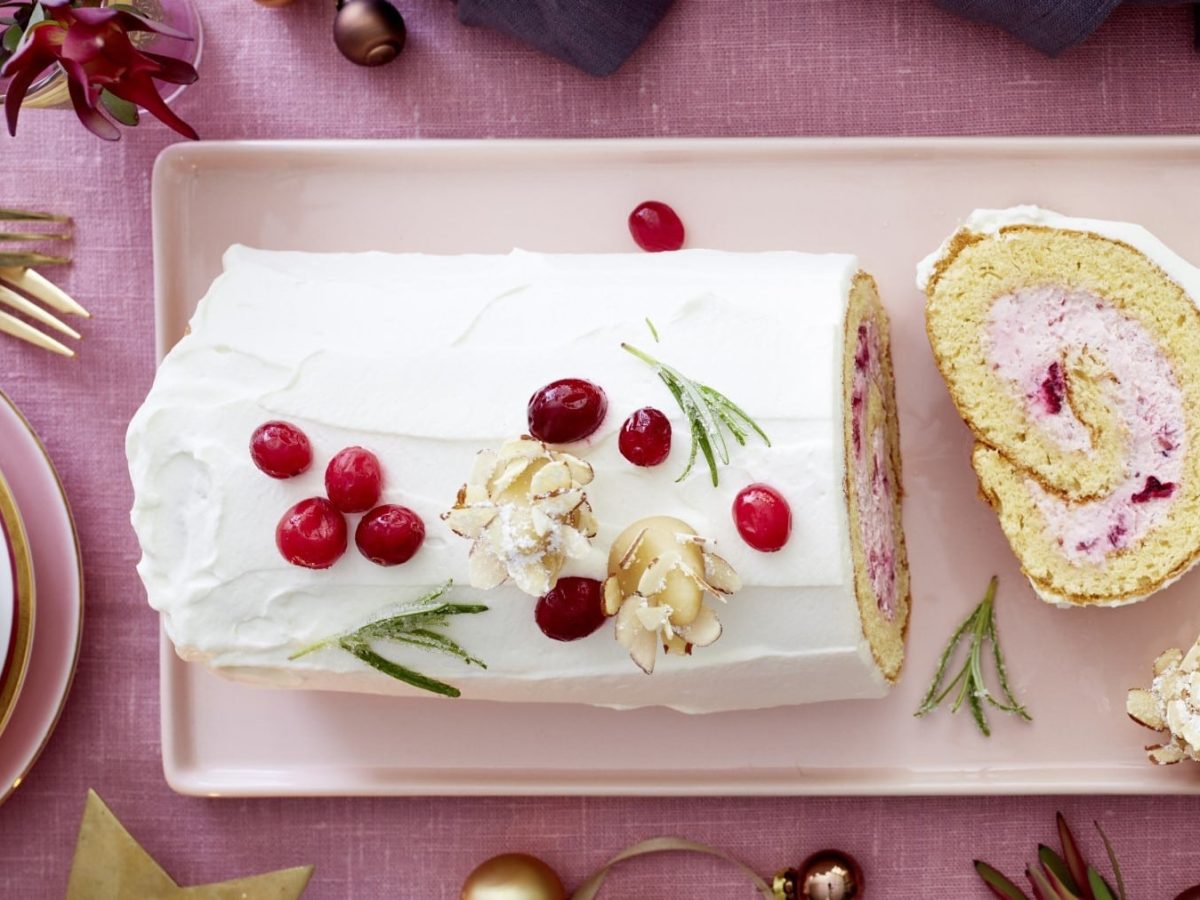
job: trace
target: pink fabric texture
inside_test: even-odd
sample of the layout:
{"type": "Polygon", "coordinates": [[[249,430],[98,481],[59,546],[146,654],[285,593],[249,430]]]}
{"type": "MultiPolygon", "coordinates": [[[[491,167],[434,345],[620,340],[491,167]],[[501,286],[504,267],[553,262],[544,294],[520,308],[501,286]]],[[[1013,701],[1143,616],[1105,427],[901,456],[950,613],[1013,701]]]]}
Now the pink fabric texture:
{"type": "MultiPolygon", "coordinates": [[[[139,552],[127,519],[131,496],[123,455],[124,428],[154,376],[149,184],[152,160],[173,135],[151,121],[112,146],[93,139],[66,111],[25,113],[17,140],[0,139],[7,161],[0,173],[0,205],[64,210],[77,218],[76,264],[53,274],[95,314],[74,364],[0,338],[0,384],[33,420],[61,470],[80,525],[88,584],[87,622],[77,682],[57,734],[27,782],[0,811],[0,897],[62,897],[86,788],[94,787],[161,863],[185,885],[300,863],[316,863],[310,898],[453,900],[472,865],[503,849],[540,853],[573,885],[610,854],[639,838],[668,832],[715,844],[767,873],[827,844],[854,852],[866,866],[872,900],[987,896],[969,868],[974,855],[1016,871],[1051,834],[1053,812],[1061,807],[1101,857],[1089,822],[1102,820],[1121,851],[1133,898],[1159,900],[1200,879],[1195,799],[1095,798],[935,799],[359,799],[218,801],[177,797],[165,785],[160,766],[155,622],[133,568],[139,552]]],[[[202,0],[207,42],[199,81],[176,105],[205,138],[560,137],[585,136],[1140,133],[1189,133],[1200,123],[1200,58],[1192,49],[1190,9],[1124,6],[1082,46],[1053,61],[991,28],[970,24],[917,0],[681,0],[617,76],[599,81],[487,31],[461,27],[443,0],[403,0],[411,41],[398,63],[376,71],[355,68],[337,56],[329,37],[333,3],[308,0],[274,11],[245,0],[202,0]]],[[[614,877],[606,898],[748,898],[750,887],[721,863],[679,856],[631,863],[614,877]]]]}

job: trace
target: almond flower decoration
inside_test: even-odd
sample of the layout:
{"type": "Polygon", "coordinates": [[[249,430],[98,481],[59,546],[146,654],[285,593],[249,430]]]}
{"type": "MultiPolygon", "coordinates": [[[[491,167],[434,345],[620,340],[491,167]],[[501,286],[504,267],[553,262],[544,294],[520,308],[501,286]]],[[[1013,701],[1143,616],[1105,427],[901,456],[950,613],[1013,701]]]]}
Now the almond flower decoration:
{"type": "Polygon", "coordinates": [[[564,562],[587,554],[597,524],[583,488],[593,480],[593,469],[587,462],[565,453],[552,450],[541,442],[527,436],[505,442],[498,451],[480,451],[468,482],[460,489],[455,506],[441,516],[455,533],[472,541],[469,560],[469,581],[474,588],[491,589],[510,579],[524,592],[538,598],[554,586],[564,562]]]}
{"type": "Polygon", "coordinates": [[[705,549],[710,542],[696,533],[687,523],[671,517],[651,517],[634,523],[616,538],[609,555],[609,576],[604,584],[605,613],[616,616],[616,638],[645,673],[653,673],[659,643],[667,654],[690,655],[693,647],[709,646],[721,636],[722,627],[714,609],[703,602],[706,591],[721,599],[742,587],[738,575],[723,558],[705,549]]]}
{"type": "Polygon", "coordinates": [[[1188,759],[1200,761],[1200,639],[1185,656],[1179,648],[1168,649],[1154,662],[1154,680],[1149,689],[1133,689],[1128,693],[1127,713],[1137,722],[1153,730],[1166,733],[1169,738],[1166,743],[1146,747],[1150,761],[1159,765],[1169,765],[1188,759]]]}

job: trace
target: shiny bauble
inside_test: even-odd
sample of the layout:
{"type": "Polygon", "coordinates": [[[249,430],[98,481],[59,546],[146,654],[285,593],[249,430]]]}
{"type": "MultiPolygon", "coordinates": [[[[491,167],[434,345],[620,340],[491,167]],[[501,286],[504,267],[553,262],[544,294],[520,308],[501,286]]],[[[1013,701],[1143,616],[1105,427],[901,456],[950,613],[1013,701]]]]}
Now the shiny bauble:
{"type": "Polygon", "coordinates": [[[294,2],[294,0],[255,0],[260,5],[270,8],[277,8],[287,6],[294,2]]]}
{"type": "Polygon", "coordinates": [[[864,896],[864,886],[861,868],[855,860],[847,854],[834,850],[827,850],[811,855],[798,869],[798,898],[805,900],[859,900],[864,896]]]}
{"type": "Polygon", "coordinates": [[[339,0],[333,27],[334,41],[343,56],[355,64],[368,67],[379,66],[393,61],[404,48],[406,40],[406,27],[400,12],[387,0],[339,0]]]}
{"type": "Polygon", "coordinates": [[[479,865],[468,877],[462,889],[460,900],[566,900],[566,893],[560,878],[546,863],[530,855],[513,853],[494,857],[479,865]]]}

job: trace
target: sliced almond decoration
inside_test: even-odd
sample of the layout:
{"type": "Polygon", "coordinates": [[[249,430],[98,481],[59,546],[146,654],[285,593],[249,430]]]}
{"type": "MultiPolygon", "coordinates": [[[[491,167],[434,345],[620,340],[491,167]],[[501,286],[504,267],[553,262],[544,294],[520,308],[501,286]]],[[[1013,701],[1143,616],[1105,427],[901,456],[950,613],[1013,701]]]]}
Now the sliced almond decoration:
{"type": "Polygon", "coordinates": [[[534,475],[530,484],[530,491],[535,500],[566,491],[572,487],[573,481],[570,469],[564,461],[556,461],[542,466],[534,475]]]}
{"type": "Polygon", "coordinates": [[[605,580],[603,587],[605,610],[606,615],[611,616],[616,615],[624,599],[620,587],[618,580],[614,575],[605,580]]]}

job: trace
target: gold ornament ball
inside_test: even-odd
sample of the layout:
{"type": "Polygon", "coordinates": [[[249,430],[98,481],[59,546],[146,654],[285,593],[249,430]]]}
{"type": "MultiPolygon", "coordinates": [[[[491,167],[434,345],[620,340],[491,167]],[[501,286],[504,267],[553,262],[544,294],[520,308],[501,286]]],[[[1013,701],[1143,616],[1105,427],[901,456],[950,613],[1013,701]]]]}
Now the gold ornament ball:
{"type": "Polygon", "coordinates": [[[860,900],[864,895],[862,869],[853,858],[839,851],[827,850],[811,855],[802,865],[799,870],[800,890],[799,897],[805,900],[860,900]]]}
{"type": "Polygon", "coordinates": [[[460,900],[566,900],[566,893],[560,878],[546,863],[530,855],[514,853],[497,856],[482,863],[468,877],[461,892],[460,900]]]}

